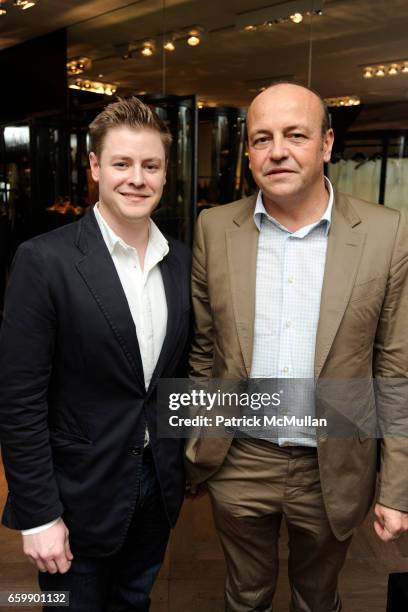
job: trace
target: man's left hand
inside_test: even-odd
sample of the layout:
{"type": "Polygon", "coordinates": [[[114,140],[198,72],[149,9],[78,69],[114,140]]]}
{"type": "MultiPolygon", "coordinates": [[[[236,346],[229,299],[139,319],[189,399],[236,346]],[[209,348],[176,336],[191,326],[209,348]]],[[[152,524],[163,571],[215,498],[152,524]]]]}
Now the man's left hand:
{"type": "Polygon", "coordinates": [[[408,530],[408,513],[384,506],[381,504],[377,503],[374,509],[374,513],[376,518],[374,522],[374,528],[379,538],[385,542],[396,540],[399,536],[408,530]]]}

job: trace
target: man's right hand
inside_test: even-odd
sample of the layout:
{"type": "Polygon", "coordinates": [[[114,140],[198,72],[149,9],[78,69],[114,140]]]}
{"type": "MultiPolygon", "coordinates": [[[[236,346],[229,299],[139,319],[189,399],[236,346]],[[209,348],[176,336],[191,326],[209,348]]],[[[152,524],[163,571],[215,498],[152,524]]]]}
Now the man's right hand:
{"type": "Polygon", "coordinates": [[[69,540],[69,532],[64,522],[61,517],[54,525],[38,533],[22,536],[23,540],[23,548],[24,552],[32,563],[42,572],[49,571],[52,575],[58,572],[65,573],[70,569],[73,556],[70,549],[69,540]]]}

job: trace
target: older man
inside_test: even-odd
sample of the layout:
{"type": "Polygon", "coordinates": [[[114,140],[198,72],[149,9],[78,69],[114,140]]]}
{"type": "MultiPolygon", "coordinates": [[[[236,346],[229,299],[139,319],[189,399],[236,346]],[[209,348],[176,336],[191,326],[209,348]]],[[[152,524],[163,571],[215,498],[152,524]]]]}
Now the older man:
{"type": "MultiPolygon", "coordinates": [[[[333,192],[330,182],[323,175],[323,165],[330,160],[333,139],[324,102],[317,94],[302,86],[285,83],[273,85],[255,98],[247,115],[249,165],[259,189],[258,195],[202,213],[198,219],[193,260],[193,298],[196,320],[195,340],[191,356],[192,376],[236,379],[255,378],[287,378],[317,381],[355,379],[370,381],[374,377],[406,378],[408,374],[408,343],[405,336],[408,319],[408,233],[401,213],[333,192]]],[[[227,562],[226,605],[229,612],[271,612],[278,570],[277,548],[281,518],[285,517],[289,534],[289,577],[292,591],[291,612],[335,612],[342,609],[336,585],[354,527],[361,523],[373,501],[376,479],[376,440],[364,435],[334,439],[311,428],[283,430],[276,427],[256,437],[227,436],[223,439],[191,440],[186,451],[192,483],[207,480],[213,506],[215,520],[227,562]]],[[[381,480],[376,507],[375,532],[386,542],[408,529],[408,444],[391,437],[383,440],[381,480]]],[[[312,397],[295,407],[299,416],[320,416],[323,411],[321,396],[312,397]]],[[[370,392],[364,398],[366,414],[372,417],[380,407],[370,392]]],[[[354,406],[346,384],[343,403],[352,419],[354,406]]],[[[380,401],[387,404],[385,388],[380,401]]]]}

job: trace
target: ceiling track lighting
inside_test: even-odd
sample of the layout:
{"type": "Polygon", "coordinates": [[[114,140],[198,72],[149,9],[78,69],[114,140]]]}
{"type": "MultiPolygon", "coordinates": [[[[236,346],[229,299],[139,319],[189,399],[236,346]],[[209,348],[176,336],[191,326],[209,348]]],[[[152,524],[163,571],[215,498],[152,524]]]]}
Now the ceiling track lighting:
{"type": "Polygon", "coordinates": [[[260,29],[270,28],[276,25],[287,23],[301,24],[304,20],[305,16],[321,16],[323,13],[323,0],[313,0],[313,8],[311,11],[311,4],[310,0],[287,0],[264,8],[246,11],[242,13],[237,14],[235,20],[235,27],[250,32],[260,29]]]}
{"type": "MultiPolygon", "coordinates": [[[[256,24],[258,25],[251,24],[244,27],[243,30],[247,32],[251,32],[259,30],[266,29],[273,27],[273,26],[291,22],[295,24],[299,24],[303,22],[304,16],[302,13],[295,13],[287,17],[278,18],[271,21],[267,21],[261,24],[256,24]]],[[[310,16],[312,14],[318,15],[322,15],[323,13],[320,9],[319,11],[307,12],[306,11],[305,16],[310,16]]]]}
{"type": "Polygon", "coordinates": [[[37,0],[14,0],[13,5],[20,8],[23,10],[29,9],[30,8],[36,5],[37,0]]]}
{"type": "Polygon", "coordinates": [[[14,0],[12,3],[11,0],[0,0],[0,15],[6,15],[9,7],[13,6],[18,8],[22,10],[26,10],[33,7],[37,4],[38,0],[14,0]]]}
{"type": "Polygon", "coordinates": [[[348,96],[344,96],[325,98],[323,99],[328,107],[346,107],[357,106],[361,104],[361,101],[359,97],[355,95],[348,96]]]}
{"type": "Polygon", "coordinates": [[[364,66],[362,73],[363,78],[368,79],[375,77],[382,78],[388,76],[396,76],[402,74],[408,74],[408,60],[396,60],[389,62],[384,62],[380,64],[373,64],[369,66],[364,66]]]}
{"type": "Polygon", "coordinates": [[[125,60],[131,59],[136,53],[140,53],[145,57],[150,57],[155,54],[157,49],[162,47],[165,51],[172,52],[176,51],[176,43],[182,41],[191,47],[197,46],[201,43],[204,31],[204,28],[200,26],[191,26],[180,30],[171,32],[166,34],[164,39],[161,35],[157,35],[148,40],[133,41],[125,44],[116,45],[117,53],[125,60]]]}
{"type": "Polygon", "coordinates": [[[67,67],[67,72],[69,76],[73,76],[81,74],[86,71],[91,69],[92,65],[92,59],[85,57],[80,57],[76,58],[69,59],[66,65],[67,67]]]}
{"type": "Polygon", "coordinates": [[[76,78],[69,81],[69,88],[84,91],[111,96],[116,93],[117,87],[116,85],[112,84],[89,80],[89,79],[76,78]]]}

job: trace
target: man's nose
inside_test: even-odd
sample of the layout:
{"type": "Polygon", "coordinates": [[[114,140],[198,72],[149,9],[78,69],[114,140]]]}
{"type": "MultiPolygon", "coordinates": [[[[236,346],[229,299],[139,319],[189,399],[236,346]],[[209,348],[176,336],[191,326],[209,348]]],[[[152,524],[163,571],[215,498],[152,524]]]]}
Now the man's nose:
{"type": "Polygon", "coordinates": [[[143,185],[145,181],[144,180],[144,174],[143,169],[141,165],[135,164],[132,168],[131,172],[129,176],[129,182],[130,182],[135,185],[143,185]]]}
{"type": "Polygon", "coordinates": [[[284,159],[288,157],[288,152],[283,138],[279,137],[276,137],[271,141],[268,152],[270,159],[277,161],[284,159]]]}

